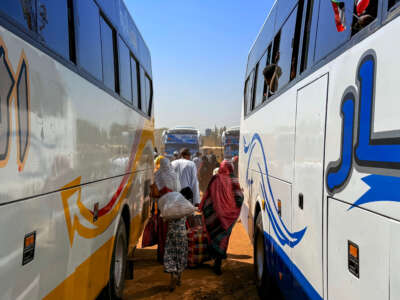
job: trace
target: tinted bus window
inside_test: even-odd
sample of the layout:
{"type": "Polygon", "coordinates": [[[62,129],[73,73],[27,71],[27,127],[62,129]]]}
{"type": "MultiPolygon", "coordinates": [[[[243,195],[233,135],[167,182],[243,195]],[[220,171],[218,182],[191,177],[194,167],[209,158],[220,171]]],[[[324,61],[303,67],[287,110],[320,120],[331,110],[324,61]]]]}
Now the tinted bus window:
{"type": "Polygon", "coordinates": [[[105,20],[101,16],[101,31],[102,53],[103,79],[104,84],[109,88],[115,90],[115,65],[114,42],[114,34],[112,29],[105,20]]]}
{"type": "Polygon", "coordinates": [[[27,0],[23,1],[11,0],[0,0],[0,10],[4,13],[12,18],[28,29],[35,30],[35,0],[27,0]]]}
{"type": "Polygon", "coordinates": [[[354,5],[354,14],[352,28],[352,35],[354,35],[361,31],[375,20],[377,16],[378,10],[378,0],[371,0],[369,3],[368,7],[366,8],[364,12],[361,12],[357,11],[357,7],[358,6],[354,5]]]}
{"type": "Polygon", "coordinates": [[[290,16],[283,26],[280,33],[280,37],[279,46],[275,47],[276,46],[274,43],[274,48],[279,50],[275,52],[273,59],[278,67],[277,74],[279,79],[277,88],[277,90],[275,86],[275,91],[279,90],[290,81],[290,76],[292,63],[292,46],[295,30],[297,13],[297,9],[295,9],[290,16]]]}
{"type": "Polygon", "coordinates": [[[141,110],[146,113],[147,113],[148,103],[148,99],[146,98],[145,73],[142,67],[140,67],[140,86],[141,104],[141,110]]]}
{"type": "Polygon", "coordinates": [[[129,50],[124,41],[122,41],[119,37],[118,41],[119,55],[119,70],[120,90],[120,94],[122,97],[130,102],[132,102],[131,80],[130,63],[130,54],[129,50]]]}
{"type": "Polygon", "coordinates": [[[139,71],[139,65],[136,60],[132,57],[131,58],[131,68],[132,88],[133,103],[137,108],[141,109],[140,97],[139,90],[139,79],[138,75],[139,71]]]}
{"type": "Polygon", "coordinates": [[[266,66],[267,60],[268,52],[266,52],[260,61],[257,68],[255,98],[254,103],[255,101],[254,107],[257,107],[262,104],[262,103],[264,99],[264,88],[265,82],[263,72],[266,66]]]}
{"type": "Polygon", "coordinates": [[[291,63],[290,80],[292,80],[296,77],[297,73],[298,61],[299,52],[301,35],[302,19],[303,15],[304,1],[306,0],[299,0],[298,4],[296,22],[294,36],[292,44],[292,56],[291,63]]]}
{"type": "Polygon", "coordinates": [[[68,9],[67,0],[39,0],[37,7],[37,25],[39,34],[43,40],[49,47],[62,56],[67,59],[70,59],[69,29],[68,18],[68,9]]]}
{"type": "Polygon", "coordinates": [[[253,95],[254,83],[255,71],[253,70],[250,74],[246,82],[245,87],[245,100],[246,110],[246,114],[248,114],[251,112],[253,105],[253,95]]]}
{"type": "Polygon", "coordinates": [[[354,0],[344,0],[345,8],[346,31],[338,32],[335,21],[335,17],[334,12],[331,1],[320,1],[320,5],[318,27],[316,41],[315,60],[316,62],[322,59],[328,55],[328,54],[336,49],[350,38],[351,33],[352,17],[354,5],[354,0]]]}
{"type": "Polygon", "coordinates": [[[147,106],[147,110],[146,112],[148,116],[151,116],[152,97],[152,84],[150,79],[146,74],[145,79],[145,88],[146,94],[147,106]]]}
{"type": "Polygon", "coordinates": [[[301,58],[300,73],[301,73],[307,69],[308,63],[308,59],[310,51],[309,50],[311,34],[311,29],[312,19],[314,7],[314,0],[308,0],[307,2],[305,18],[303,33],[303,38],[302,47],[301,58]]]}
{"type": "Polygon", "coordinates": [[[102,81],[102,64],[101,47],[99,9],[93,0],[81,0],[75,1],[76,7],[77,23],[76,30],[77,28],[78,50],[78,56],[79,64],[86,70],[98,79],[102,81]]]}
{"type": "Polygon", "coordinates": [[[400,3],[400,0],[389,0],[388,7],[390,9],[397,4],[400,3]]]}

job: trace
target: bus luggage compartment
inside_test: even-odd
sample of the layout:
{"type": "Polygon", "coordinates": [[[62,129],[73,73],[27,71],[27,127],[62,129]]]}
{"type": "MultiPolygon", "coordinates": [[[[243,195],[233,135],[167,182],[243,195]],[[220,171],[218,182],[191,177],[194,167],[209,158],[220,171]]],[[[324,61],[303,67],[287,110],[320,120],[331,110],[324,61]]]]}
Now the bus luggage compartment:
{"type": "Polygon", "coordinates": [[[361,299],[366,300],[400,299],[400,276],[398,271],[400,266],[400,223],[362,208],[356,207],[332,198],[328,198],[328,299],[361,299]]]}

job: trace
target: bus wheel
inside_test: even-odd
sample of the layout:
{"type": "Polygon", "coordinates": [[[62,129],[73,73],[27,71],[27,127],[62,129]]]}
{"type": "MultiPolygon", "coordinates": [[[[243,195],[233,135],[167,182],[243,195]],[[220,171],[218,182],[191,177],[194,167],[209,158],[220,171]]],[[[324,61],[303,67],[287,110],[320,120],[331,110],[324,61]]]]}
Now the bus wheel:
{"type": "MultiPolygon", "coordinates": [[[[267,271],[266,262],[266,257],[264,237],[264,233],[262,221],[262,216],[260,212],[257,217],[256,222],[254,240],[254,269],[256,281],[256,285],[258,293],[261,299],[267,299],[272,296],[271,281],[269,275],[267,271]]],[[[268,299],[273,299],[272,297],[268,299]]]]}
{"type": "Polygon", "coordinates": [[[106,288],[106,295],[105,299],[117,300],[122,299],[125,282],[125,277],[127,261],[127,241],[126,226],[122,217],[120,220],[118,228],[114,242],[114,246],[112,258],[110,268],[110,279],[107,287],[106,288]]]}

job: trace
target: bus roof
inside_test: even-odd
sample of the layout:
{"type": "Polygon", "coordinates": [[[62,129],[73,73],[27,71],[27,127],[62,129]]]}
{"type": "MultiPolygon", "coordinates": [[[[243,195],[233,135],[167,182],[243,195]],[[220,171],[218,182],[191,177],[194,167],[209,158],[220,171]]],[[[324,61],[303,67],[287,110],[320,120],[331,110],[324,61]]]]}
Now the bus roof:
{"type": "Polygon", "coordinates": [[[168,130],[167,129],[167,133],[190,133],[199,134],[199,130],[194,127],[188,126],[177,126],[175,127],[168,130]]]}
{"type": "Polygon", "coordinates": [[[229,128],[225,131],[228,133],[232,132],[236,132],[240,131],[240,126],[234,126],[229,128]]]}

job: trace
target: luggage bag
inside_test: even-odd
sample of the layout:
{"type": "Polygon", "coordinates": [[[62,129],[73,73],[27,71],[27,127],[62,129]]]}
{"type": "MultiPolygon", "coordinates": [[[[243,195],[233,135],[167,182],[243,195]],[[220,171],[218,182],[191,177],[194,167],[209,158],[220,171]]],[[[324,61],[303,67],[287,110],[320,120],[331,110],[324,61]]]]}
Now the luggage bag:
{"type": "Polygon", "coordinates": [[[187,223],[188,247],[188,268],[194,268],[198,266],[211,259],[208,249],[208,237],[202,218],[202,214],[188,217],[187,223]]]}

